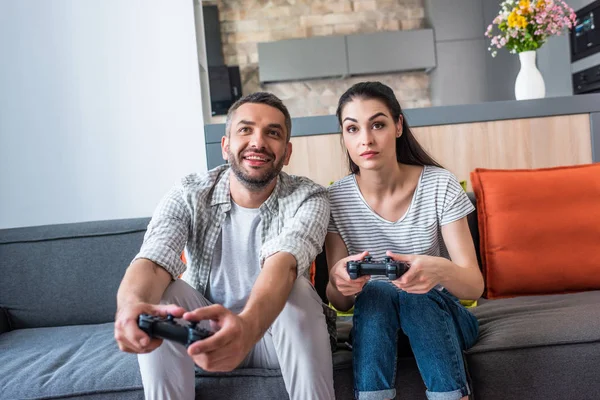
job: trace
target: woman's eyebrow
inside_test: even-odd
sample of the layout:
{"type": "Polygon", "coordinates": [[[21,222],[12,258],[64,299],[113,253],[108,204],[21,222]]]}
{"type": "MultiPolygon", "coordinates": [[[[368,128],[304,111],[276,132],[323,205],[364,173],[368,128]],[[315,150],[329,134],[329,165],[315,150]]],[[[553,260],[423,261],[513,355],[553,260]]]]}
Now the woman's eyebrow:
{"type": "Polygon", "coordinates": [[[387,115],[381,112],[379,112],[375,114],[369,118],[369,121],[371,121],[380,116],[388,117],[387,116],[387,115]]]}

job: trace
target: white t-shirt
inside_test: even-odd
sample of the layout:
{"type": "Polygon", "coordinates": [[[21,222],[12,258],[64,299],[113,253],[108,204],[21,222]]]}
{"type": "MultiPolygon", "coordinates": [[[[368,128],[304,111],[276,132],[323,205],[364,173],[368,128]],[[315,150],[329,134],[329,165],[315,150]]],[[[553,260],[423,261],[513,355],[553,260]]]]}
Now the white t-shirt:
{"type": "Polygon", "coordinates": [[[371,209],[360,192],[354,175],[350,175],[334,183],[329,188],[331,207],[331,215],[328,231],[339,234],[346,245],[350,256],[367,250],[376,261],[382,260],[387,250],[401,254],[414,254],[436,256],[450,258],[441,234],[441,226],[459,220],[475,210],[474,207],[455,176],[447,170],[433,166],[425,166],[422,172],[410,205],[405,214],[398,221],[387,221],[371,209]]]}
{"type": "Polygon", "coordinates": [[[242,207],[231,201],[231,209],[223,222],[221,232],[215,246],[211,267],[210,275],[206,293],[206,298],[213,303],[222,305],[235,313],[242,311],[247,301],[253,286],[260,272],[259,253],[261,246],[261,224],[260,209],[251,209],[242,207]]]}

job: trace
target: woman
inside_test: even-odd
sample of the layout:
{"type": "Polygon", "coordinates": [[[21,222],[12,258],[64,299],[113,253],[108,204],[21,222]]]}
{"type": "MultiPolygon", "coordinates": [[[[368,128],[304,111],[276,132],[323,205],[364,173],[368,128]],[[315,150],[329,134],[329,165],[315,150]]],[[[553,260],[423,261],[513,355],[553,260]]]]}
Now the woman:
{"type": "Polygon", "coordinates": [[[326,251],[329,268],[328,299],[339,310],[347,310],[354,306],[353,342],[355,389],[357,399],[387,399],[395,397],[395,378],[398,335],[411,348],[426,386],[428,399],[466,399],[470,393],[461,352],[474,344],[478,331],[478,320],[456,300],[480,298],[484,287],[466,217],[474,208],[456,178],[437,164],[420,146],[412,134],[393,91],[379,82],[363,82],[352,86],[339,100],[337,114],[349,160],[351,174],[330,186],[331,219],[326,240],[326,251]],[[363,276],[351,281],[346,269],[347,261],[363,259],[367,254],[380,261],[386,256],[409,264],[409,270],[397,280],[391,281],[384,277],[363,276]]]}

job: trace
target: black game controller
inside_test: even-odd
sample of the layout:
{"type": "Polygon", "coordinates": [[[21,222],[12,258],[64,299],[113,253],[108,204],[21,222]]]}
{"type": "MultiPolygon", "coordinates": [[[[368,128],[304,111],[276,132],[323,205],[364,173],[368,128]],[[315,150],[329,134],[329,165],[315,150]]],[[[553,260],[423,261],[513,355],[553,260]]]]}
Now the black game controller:
{"type": "Polygon", "coordinates": [[[393,260],[392,258],[388,256],[384,257],[384,262],[374,262],[371,256],[367,256],[362,260],[352,261],[348,261],[346,265],[347,271],[351,279],[356,279],[361,276],[368,275],[382,275],[386,276],[391,280],[395,280],[402,276],[409,268],[408,264],[398,261],[393,260]]]}
{"type": "Polygon", "coordinates": [[[138,319],[138,327],[152,338],[166,339],[180,343],[187,347],[198,340],[202,340],[212,335],[214,333],[198,327],[196,322],[190,322],[186,325],[182,325],[176,322],[173,316],[169,314],[167,318],[158,317],[146,314],[141,314],[138,319]]]}

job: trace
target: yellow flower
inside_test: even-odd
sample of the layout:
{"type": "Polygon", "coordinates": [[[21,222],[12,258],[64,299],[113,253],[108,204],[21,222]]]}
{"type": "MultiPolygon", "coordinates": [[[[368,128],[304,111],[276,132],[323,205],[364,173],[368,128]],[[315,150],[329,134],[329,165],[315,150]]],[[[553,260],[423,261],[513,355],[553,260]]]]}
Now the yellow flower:
{"type": "Polygon", "coordinates": [[[520,16],[518,19],[518,26],[523,29],[527,27],[528,23],[527,19],[523,16],[520,16]]]}
{"type": "Polygon", "coordinates": [[[537,8],[545,8],[546,4],[546,1],[544,0],[538,0],[536,4],[537,8]]]}
{"type": "Polygon", "coordinates": [[[507,20],[509,27],[515,27],[516,25],[516,19],[517,15],[514,9],[509,15],[507,20]]]}
{"type": "Polygon", "coordinates": [[[519,3],[518,9],[522,10],[521,11],[521,14],[524,15],[530,14],[533,10],[532,10],[530,1],[528,0],[520,0],[519,3]]]}
{"type": "Polygon", "coordinates": [[[509,27],[514,28],[514,27],[525,28],[528,24],[527,19],[522,15],[518,15],[516,11],[518,10],[516,9],[511,12],[511,13],[508,17],[508,23],[509,27]]]}

